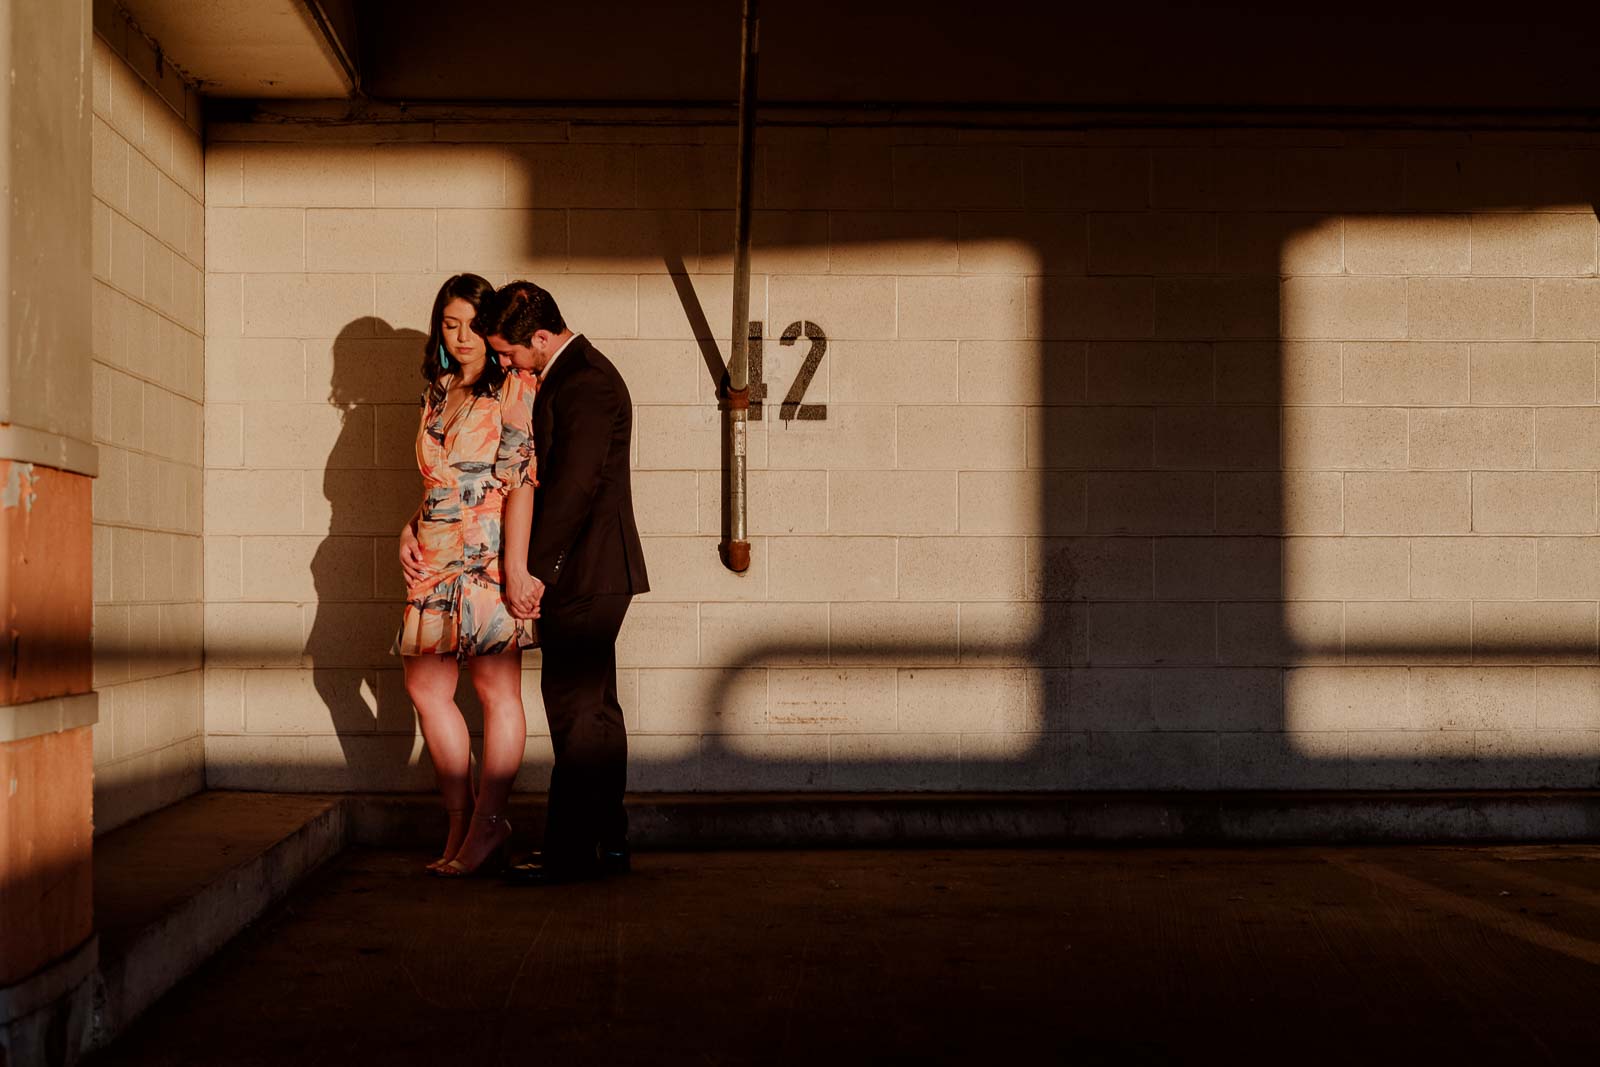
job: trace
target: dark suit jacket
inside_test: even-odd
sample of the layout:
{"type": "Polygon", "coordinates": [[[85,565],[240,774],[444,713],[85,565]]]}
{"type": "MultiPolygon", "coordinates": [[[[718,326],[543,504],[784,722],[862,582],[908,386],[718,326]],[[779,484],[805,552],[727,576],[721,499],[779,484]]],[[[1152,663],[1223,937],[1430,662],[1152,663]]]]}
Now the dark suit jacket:
{"type": "Polygon", "coordinates": [[[630,458],[632,411],[628,390],[616,367],[581,335],[575,335],[541,382],[534,409],[537,485],[529,551],[529,571],[547,585],[547,598],[558,601],[589,595],[645,593],[649,585],[631,499],[630,458]]]}

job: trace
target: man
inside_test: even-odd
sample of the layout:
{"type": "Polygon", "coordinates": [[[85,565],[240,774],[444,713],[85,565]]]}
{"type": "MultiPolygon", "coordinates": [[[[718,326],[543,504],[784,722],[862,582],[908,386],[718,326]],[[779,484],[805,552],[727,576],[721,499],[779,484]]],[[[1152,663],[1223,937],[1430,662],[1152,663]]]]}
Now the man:
{"type": "Polygon", "coordinates": [[[515,281],[498,290],[473,325],[504,364],[539,375],[539,387],[533,413],[537,487],[525,571],[506,549],[506,598],[514,615],[537,618],[543,658],[541,685],[554,751],[543,852],[511,868],[510,880],[523,884],[554,884],[628,870],[624,797],[627,745],[616,680],[615,642],[632,596],[648,591],[645,563],[633,511],[630,480],[631,399],[617,368],[582,336],[570,332],[551,294],[531,282],[515,281]]]}

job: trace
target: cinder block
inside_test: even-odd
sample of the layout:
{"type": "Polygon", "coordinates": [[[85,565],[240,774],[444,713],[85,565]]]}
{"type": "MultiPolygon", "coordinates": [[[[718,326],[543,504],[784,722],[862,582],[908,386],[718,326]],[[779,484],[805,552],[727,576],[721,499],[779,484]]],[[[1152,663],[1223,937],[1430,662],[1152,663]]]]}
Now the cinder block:
{"type": "Polygon", "coordinates": [[[205,475],[204,508],[206,530],[220,533],[227,531],[255,534],[299,532],[302,528],[301,493],[301,473],[297,470],[208,470],[205,475]]]}
{"type": "Polygon", "coordinates": [[[1089,620],[1088,663],[1096,666],[1182,664],[1214,664],[1217,660],[1216,604],[1156,602],[1114,603],[1098,602],[1090,605],[1089,620]]]}
{"type": "Polygon", "coordinates": [[[1596,628],[1596,604],[1592,602],[1484,602],[1473,604],[1473,657],[1475,663],[1562,664],[1594,664],[1600,656],[1596,628]]]}
{"type": "MultiPolygon", "coordinates": [[[[635,409],[635,438],[639,445],[640,466],[646,469],[703,470],[720,470],[724,433],[722,412],[711,406],[677,406],[649,405],[635,409]]],[[[757,468],[766,466],[769,431],[752,423],[747,433],[747,463],[757,468]]]]}
{"type": "Polygon", "coordinates": [[[1247,277],[1213,278],[1158,277],[1154,287],[1154,327],[1156,336],[1199,340],[1222,339],[1270,339],[1279,337],[1280,298],[1276,279],[1247,277]]]}
{"type": "Polygon", "coordinates": [[[632,496],[640,531],[649,534],[676,534],[695,533],[699,531],[698,512],[699,496],[698,477],[694,471],[641,471],[632,472],[632,496]]]}
{"type": "Polygon", "coordinates": [[[1418,538],[1411,543],[1411,597],[1429,599],[1531,599],[1535,594],[1537,543],[1531,538],[1474,537],[1418,538]]]}
{"type": "Polygon", "coordinates": [[[1465,534],[1472,530],[1471,475],[1463,470],[1437,473],[1405,472],[1349,473],[1345,475],[1344,496],[1345,532],[1352,534],[1465,534]]]}
{"type": "Polygon", "coordinates": [[[1155,335],[1155,287],[1152,279],[1133,277],[1105,277],[1077,278],[1055,276],[1027,279],[1025,318],[1029,336],[1053,340],[1148,338],[1155,335]]]}
{"type": "Polygon", "coordinates": [[[660,603],[643,600],[634,603],[630,608],[618,640],[617,662],[626,666],[660,667],[665,666],[693,666],[699,662],[699,606],[691,603],[660,603]]]}
{"type": "MultiPolygon", "coordinates": [[[[306,399],[343,405],[366,404],[393,404],[409,409],[413,435],[420,422],[420,399],[424,386],[419,367],[425,339],[402,331],[392,337],[369,338],[345,336],[332,339],[309,340],[303,345],[306,365],[306,399]]],[[[263,395],[251,399],[270,399],[263,395]]]]}
{"type": "Polygon", "coordinates": [[[109,63],[109,120],[122,136],[136,144],[142,140],[143,102],[146,89],[132,67],[125,62],[114,60],[109,63]]]}
{"type": "Polygon", "coordinates": [[[205,347],[205,383],[208,421],[214,405],[244,402],[299,402],[306,400],[306,378],[302,345],[297,339],[261,339],[208,338],[205,347]]]}
{"type": "Polygon", "coordinates": [[[774,145],[767,147],[758,159],[764,179],[765,204],[776,209],[874,210],[894,207],[892,149],[887,145],[830,143],[819,145],[774,145]]]}
{"type": "Polygon", "coordinates": [[[1066,471],[961,471],[958,476],[959,497],[958,512],[960,533],[1017,535],[1024,534],[1055,535],[1085,532],[1087,521],[1087,482],[1085,474],[1066,471]]]}
{"type": "Polygon", "coordinates": [[[1224,273],[1280,276],[1338,274],[1344,270],[1343,220],[1318,214],[1282,214],[1230,213],[1219,223],[1217,268],[1224,273]]]}
{"type": "Polygon", "coordinates": [[[896,318],[898,336],[909,339],[998,339],[1019,338],[1026,335],[1024,315],[1024,280],[1019,276],[963,275],[939,277],[911,277],[899,279],[896,318]]]}
{"type": "Polygon", "coordinates": [[[829,659],[828,605],[819,603],[786,604],[772,603],[748,604],[707,603],[700,606],[700,664],[709,666],[746,668],[755,666],[825,664],[829,659]]]}
{"type": "MultiPolygon", "coordinates": [[[[722,208],[734,201],[736,169],[736,148],[723,145],[641,145],[636,150],[637,181],[636,202],[640,208],[722,208]]],[[[758,188],[754,193],[756,205],[764,206],[761,193],[758,188]]],[[[765,150],[757,148],[758,157],[765,150]]]]}
{"type": "Polygon", "coordinates": [[[1346,403],[1369,405],[1449,405],[1466,403],[1469,396],[1469,364],[1468,345],[1461,343],[1391,342],[1387,343],[1349,343],[1344,346],[1344,399],[1346,403]]]}
{"type": "Polygon", "coordinates": [[[129,150],[127,143],[118,132],[97,115],[92,119],[91,138],[91,166],[93,195],[117,211],[126,213],[128,209],[129,178],[128,167],[129,150]]]}
{"type": "Polygon", "coordinates": [[[1257,600],[1278,598],[1281,594],[1281,541],[1276,538],[1248,537],[1155,538],[1153,544],[1154,597],[1169,600],[1257,600]]]}
{"type": "Polygon", "coordinates": [[[1474,404],[1555,404],[1592,402],[1595,396],[1595,346],[1589,343],[1484,343],[1471,345],[1471,397],[1474,404]]]}
{"type": "Polygon", "coordinates": [[[1360,663],[1414,665],[1420,663],[1466,663],[1471,660],[1471,603],[1464,601],[1392,601],[1388,602],[1353,602],[1345,604],[1345,645],[1347,662],[1360,663]]]}
{"type": "Polygon", "coordinates": [[[252,536],[243,538],[243,599],[260,602],[367,600],[374,595],[373,551],[370,539],[346,537],[303,537],[252,536]]]}
{"type": "MultiPolygon", "coordinates": [[[[1589,537],[1538,538],[1537,545],[1537,597],[1545,600],[1600,599],[1600,539],[1589,537]]],[[[1521,592],[1506,595],[1533,599],[1530,581],[1521,592]]]]}
{"type": "Polygon", "coordinates": [[[130,150],[128,156],[128,183],[129,195],[127,213],[132,222],[147,234],[154,233],[158,222],[159,208],[159,172],[153,163],[138,150],[130,150]]]}
{"type": "MultiPolygon", "coordinates": [[[[1448,409],[1412,411],[1410,418],[1409,458],[1412,468],[1456,469],[1530,469],[1534,464],[1534,411],[1527,409],[1448,409]]],[[[1547,443],[1548,437],[1543,432],[1538,437],[1541,448],[1547,443]]]]}
{"type": "Polygon", "coordinates": [[[1535,725],[1540,730],[1572,729],[1593,730],[1600,722],[1600,671],[1593,668],[1559,667],[1541,667],[1535,669],[1535,725]]]}
{"type": "MultiPolygon", "coordinates": [[[[958,346],[956,341],[896,341],[892,342],[852,342],[828,351],[825,358],[828,368],[828,399],[835,403],[884,403],[917,404],[955,403],[959,399],[958,346]]],[[[787,383],[774,382],[768,387],[779,393],[788,388],[787,383]]],[[[783,398],[769,395],[768,407],[783,398]]]]}
{"type": "Polygon", "coordinates": [[[1596,222],[1593,214],[1565,212],[1479,214],[1472,216],[1472,274],[1526,277],[1532,275],[1594,275],[1596,268],[1596,222]]]}
{"type": "Polygon", "coordinates": [[[1277,405],[1225,406],[1158,407],[1155,425],[1155,466],[1170,469],[1228,470],[1245,468],[1274,469],[1279,468],[1281,410],[1277,405]]]}
{"type": "Polygon", "coordinates": [[[1262,732],[1258,733],[1228,733],[1219,736],[1221,771],[1218,788],[1259,790],[1278,789],[1343,789],[1348,787],[1349,771],[1347,735],[1343,732],[1301,733],[1262,732]]]}
{"type": "MultiPolygon", "coordinates": [[[[752,535],[825,533],[828,528],[828,471],[749,471],[747,490],[747,526],[752,535]]],[[[719,472],[700,472],[700,533],[719,533],[723,530],[726,495],[723,475],[719,472]]]]}
{"type": "MultiPolygon", "coordinates": [[[[641,338],[695,340],[711,345],[725,365],[729,349],[728,334],[731,329],[732,288],[726,276],[709,275],[663,276],[651,274],[637,278],[637,333],[641,338]]],[[[755,275],[751,280],[749,318],[771,322],[766,334],[776,339],[789,322],[805,319],[822,324],[831,342],[849,333],[841,325],[846,319],[833,315],[802,294],[799,304],[783,310],[789,316],[779,320],[777,311],[768,317],[768,279],[755,275]]],[[[886,288],[879,287],[875,295],[889,315],[892,330],[892,279],[886,288]]],[[[848,307],[842,313],[847,317],[855,315],[848,307]]]]}
{"type": "Polygon", "coordinates": [[[892,599],[896,596],[896,542],[891,538],[859,537],[775,537],[770,539],[771,595],[774,599],[792,601],[866,601],[892,599]]]}
{"type": "Polygon", "coordinates": [[[430,209],[311,209],[305,213],[305,251],[307,268],[313,271],[430,271],[436,268],[436,231],[435,212],[430,209]]]}
{"type": "Polygon", "coordinates": [[[968,469],[1016,469],[1024,466],[1024,439],[1025,419],[1023,409],[993,406],[907,406],[896,409],[896,454],[900,468],[949,470],[968,469]]]}
{"type": "Polygon", "coordinates": [[[1213,400],[1214,365],[1211,345],[1190,343],[1118,343],[1102,342],[1087,345],[1087,392],[1090,403],[1131,404],[1169,403],[1207,403],[1213,400]]]}
{"type": "Polygon", "coordinates": [[[1281,728],[1284,712],[1283,671],[1275,668],[1179,668],[1149,671],[1153,685],[1152,716],[1155,729],[1178,731],[1275,731],[1281,728]]]}
{"type": "Polygon", "coordinates": [[[1409,280],[1410,336],[1417,338],[1492,340],[1526,339],[1533,336],[1533,282],[1523,279],[1454,278],[1414,278],[1409,280]]]}
{"type": "Polygon", "coordinates": [[[826,420],[792,420],[768,424],[770,465],[776,469],[887,469],[895,466],[896,444],[896,409],[889,406],[830,404],[826,420]]]}
{"type": "Polygon", "coordinates": [[[505,202],[507,153],[495,146],[476,144],[435,144],[381,144],[374,149],[375,204],[387,207],[501,207],[505,202]]]}
{"type": "Polygon", "coordinates": [[[1360,537],[1291,537],[1284,540],[1284,597],[1291,600],[1399,600],[1408,597],[1409,573],[1409,543],[1401,538],[1360,537]]]}
{"type": "Polygon", "coordinates": [[[440,270],[481,272],[498,271],[535,275],[565,272],[568,268],[568,233],[566,212],[517,209],[441,209],[437,211],[437,265],[440,270]]]}
{"type": "Polygon", "coordinates": [[[1027,464],[1030,468],[1137,468],[1151,466],[1154,458],[1154,411],[1145,407],[1028,407],[1026,432],[1027,464]]]}
{"type": "MultiPolygon", "coordinates": [[[[1280,291],[1282,336],[1291,339],[1381,339],[1406,337],[1408,325],[1408,300],[1406,279],[1379,277],[1304,277],[1285,278],[1280,291]]],[[[1438,334],[1418,333],[1413,329],[1413,336],[1442,336],[1438,334]]]]}
{"type": "MultiPolygon", "coordinates": [[[[1019,538],[974,537],[926,537],[901,539],[898,553],[898,597],[907,600],[1015,600],[1021,597],[1024,575],[1024,540],[1019,538]]],[[[853,599],[879,599],[884,597],[874,596],[853,599]]]]}
{"type": "Polygon", "coordinates": [[[1070,739],[1061,735],[1034,733],[981,733],[961,735],[961,788],[971,790],[998,790],[1005,791],[1061,789],[1070,785],[1068,766],[1070,739]]]}
{"type": "Polygon", "coordinates": [[[914,666],[955,663],[958,650],[958,606],[953,603],[834,603],[829,605],[832,657],[835,664],[876,664],[914,666]]]}
{"type": "Polygon", "coordinates": [[[245,728],[251,734],[333,734],[372,733],[377,727],[375,693],[364,685],[362,672],[355,670],[263,670],[240,671],[243,679],[245,728]]]}
{"type": "Polygon", "coordinates": [[[1088,272],[1094,274],[1134,275],[1211,273],[1217,268],[1218,225],[1216,216],[1208,213],[1144,212],[1095,213],[1088,216],[1088,272]]]}
{"type": "MultiPolygon", "coordinates": [[[[359,274],[247,274],[241,276],[243,283],[243,333],[251,337],[334,337],[348,330],[359,336],[370,334],[374,299],[372,277],[359,274]]],[[[208,321],[213,312],[208,288],[208,321]]]]}
{"type": "Polygon", "coordinates": [[[1210,472],[1114,472],[1090,471],[1088,493],[1089,502],[1088,529],[1097,533],[1209,533],[1215,529],[1214,475],[1210,472]]]}
{"type": "Polygon", "coordinates": [[[1472,226],[1470,218],[1464,215],[1374,215],[1348,217],[1344,221],[1345,265],[1350,274],[1405,275],[1458,275],[1468,273],[1472,257],[1472,226]]]}
{"type": "Polygon", "coordinates": [[[1137,210],[1149,206],[1151,175],[1150,151],[1142,147],[1042,147],[1026,149],[1022,154],[1025,204],[1031,210],[1137,210]]]}
{"type": "Polygon", "coordinates": [[[959,219],[959,272],[976,274],[1074,275],[1084,273],[1087,254],[1085,215],[1074,212],[983,212],[961,212],[959,219]]]}
{"type": "MultiPolygon", "coordinates": [[[[828,213],[820,211],[753,211],[751,219],[751,271],[757,274],[821,274],[829,271],[833,252],[830,248],[828,213]]],[[[732,273],[734,218],[732,211],[700,211],[699,216],[699,269],[709,274],[732,273]]]]}
{"type": "Polygon", "coordinates": [[[702,788],[700,773],[700,738],[693,735],[658,735],[636,734],[629,738],[628,789],[641,792],[694,790],[702,788]]]}
{"type": "Polygon", "coordinates": [[[306,469],[320,469],[328,467],[368,467],[372,465],[374,433],[371,406],[357,406],[345,411],[327,404],[245,404],[244,452],[245,466],[252,468],[292,467],[306,469]]]}
{"type": "Polygon", "coordinates": [[[1154,728],[1152,700],[1152,670],[1140,668],[1076,668],[1069,670],[1042,670],[1042,727],[1056,731],[1147,731],[1154,728]]]}
{"type": "Polygon", "coordinates": [[[565,208],[626,208],[634,206],[636,179],[640,186],[656,181],[654,171],[636,170],[636,148],[627,144],[552,144],[523,145],[508,152],[506,172],[506,203],[508,207],[565,208]]]}
{"type": "Polygon", "coordinates": [[[992,146],[905,145],[894,148],[892,158],[895,207],[903,209],[939,209],[970,208],[987,209],[1018,208],[1022,206],[1022,158],[1020,149],[992,146]]]}
{"type": "Polygon", "coordinates": [[[375,147],[370,145],[351,145],[278,143],[241,145],[242,202],[251,205],[284,205],[300,207],[372,207],[375,203],[375,147]]]}
{"type": "Polygon", "coordinates": [[[898,690],[898,729],[910,733],[949,733],[1003,731],[1013,728],[1023,714],[1027,693],[1026,672],[1019,669],[989,668],[910,668],[899,671],[898,690]]]}
{"type": "MultiPolygon", "coordinates": [[[[960,660],[966,666],[1064,667],[1088,662],[1088,607],[1080,603],[1018,603],[990,602],[962,604],[960,612],[960,660]]],[[[1009,728],[1034,729],[1040,724],[1032,717],[1009,728]]]]}
{"type": "Polygon", "coordinates": [[[1537,411],[1537,467],[1548,470],[1593,470],[1600,466],[1600,410],[1592,407],[1548,407],[1537,411]]]}
{"type": "MultiPolygon", "coordinates": [[[[379,274],[365,278],[373,292],[375,321],[353,324],[339,332],[341,341],[358,337],[404,335],[408,330],[420,335],[414,343],[419,344],[425,339],[430,328],[428,317],[437,292],[450,275],[442,272],[413,273],[379,274]]],[[[334,337],[336,332],[331,330],[313,336],[320,337],[334,337]]]]}
{"type": "Polygon", "coordinates": [[[1587,278],[1573,279],[1540,279],[1534,285],[1537,314],[1533,335],[1541,340],[1589,341],[1600,335],[1600,279],[1587,278]]]}
{"type": "Polygon", "coordinates": [[[1298,407],[1284,411],[1283,432],[1284,468],[1292,470],[1325,469],[1339,470],[1362,469],[1396,469],[1405,467],[1407,447],[1407,411],[1398,408],[1364,409],[1329,407],[1298,407]]]}
{"type": "Polygon", "coordinates": [[[1416,728],[1413,709],[1408,705],[1408,670],[1403,667],[1298,667],[1284,672],[1284,730],[1289,731],[1399,730],[1416,728]]]}
{"type": "Polygon", "coordinates": [[[206,323],[205,328],[207,337],[240,337],[243,332],[243,276],[234,274],[208,274],[205,278],[204,302],[206,323]]]}
{"type": "Polygon", "coordinates": [[[1410,683],[1411,719],[1422,729],[1446,731],[1532,729],[1536,721],[1538,671],[1533,668],[1437,667],[1412,669],[1410,683]]]}
{"type": "Polygon", "coordinates": [[[643,545],[652,576],[651,601],[691,601],[698,602],[763,600],[767,595],[768,554],[770,542],[757,539],[752,542],[752,561],[750,569],[741,576],[724,567],[719,555],[717,537],[659,537],[645,537],[643,545]]]}
{"type": "MultiPolygon", "coordinates": [[[[581,210],[567,212],[569,270],[593,274],[616,273],[664,273],[680,264],[684,270],[699,271],[699,215],[693,211],[581,210]]],[[[548,216],[559,216],[559,212],[543,212],[548,216]]]]}
{"type": "Polygon", "coordinates": [[[1153,558],[1151,541],[1145,538],[1113,537],[1082,537],[1037,539],[1028,541],[1025,595],[1030,599],[1094,600],[1099,599],[1130,600],[1149,599],[1153,593],[1153,558]]]}
{"type": "Polygon", "coordinates": [[[1495,145],[1468,147],[1416,147],[1405,151],[1405,203],[1408,208],[1428,210],[1464,210],[1487,205],[1527,203],[1532,191],[1531,159],[1526,148],[1495,145]]]}
{"type": "Polygon", "coordinates": [[[830,787],[839,790],[886,790],[907,791],[952,790],[960,787],[962,735],[955,733],[926,734],[892,733],[888,734],[850,734],[830,737],[830,787]]]}
{"type": "Polygon", "coordinates": [[[646,669],[639,671],[639,729],[640,733],[707,734],[766,732],[769,706],[767,672],[763,669],[646,669]]]}
{"type": "Polygon", "coordinates": [[[393,536],[415,511],[422,496],[420,477],[415,469],[335,469],[327,469],[319,479],[308,473],[304,480],[302,503],[305,532],[360,534],[393,536]]]}
{"type": "Polygon", "coordinates": [[[205,612],[207,664],[222,667],[300,666],[302,654],[301,607],[297,604],[207,603],[205,612]]]}
{"type": "Polygon", "coordinates": [[[1595,481],[1593,473],[1537,472],[1479,472],[1472,475],[1473,531],[1481,533],[1503,533],[1524,534],[1591,533],[1596,530],[1595,481]]]}
{"type": "Polygon", "coordinates": [[[857,535],[870,534],[922,535],[956,533],[958,518],[957,474],[954,470],[904,471],[836,471],[829,474],[829,528],[832,533],[857,535]]]}
{"type": "Polygon", "coordinates": [[[1218,608],[1218,632],[1219,662],[1232,665],[1294,665],[1339,663],[1343,662],[1343,606],[1336,602],[1303,601],[1279,603],[1219,603],[1218,608]]]}
{"type": "Polygon", "coordinates": [[[137,299],[143,299],[145,295],[145,236],[136,224],[122,215],[114,213],[111,217],[110,269],[110,281],[113,286],[124,293],[137,299]]]}
{"type": "Polygon", "coordinates": [[[768,672],[768,727],[773,732],[816,733],[892,733],[896,728],[896,671],[892,669],[848,668],[776,669],[768,672]]]}
{"type": "Polygon", "coordinates": [[[1069,735],[1068,764],[1070,786],[1075,789],[1154,789],[1207,790],[1216,788],[1219,774],[1219,735],[1208,733],[1088,733],[1069,735]]]}
{"type": "MultiPolygon", "coordinates": [[[[1037,404],[1080,404],[1086,397],[1085,346],[1080,342],[996,341],[967,340],[959,343],[959,398],[962,403],[1037,404]]],[[[840,382],[837,373],[833,382],[838,389],[840,382]]]]}
{"type": "Polygon", "coordinates": [[[827,217],[827,242],[830,248],[828,269],[831,273],[885,276],[904,276],[925,274],[954,275],[958,268],[958,216],[952,212],[916,211],[890,212],[832,212],[827,217]]]}

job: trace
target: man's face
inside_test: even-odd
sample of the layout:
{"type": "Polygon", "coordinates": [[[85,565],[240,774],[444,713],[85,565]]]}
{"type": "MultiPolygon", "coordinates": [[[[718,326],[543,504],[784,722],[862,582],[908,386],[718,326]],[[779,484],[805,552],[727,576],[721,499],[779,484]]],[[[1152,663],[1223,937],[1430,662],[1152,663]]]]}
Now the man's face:
{"type": "Polygon", "coordinates": [[[541,371],[544,360],[536,351],[538,340],[538,333],[531,339],[528,345],[512,345],[497,333],[485,339],[488,345],[495,353],[502,368],[536,372],[541,371]]]}

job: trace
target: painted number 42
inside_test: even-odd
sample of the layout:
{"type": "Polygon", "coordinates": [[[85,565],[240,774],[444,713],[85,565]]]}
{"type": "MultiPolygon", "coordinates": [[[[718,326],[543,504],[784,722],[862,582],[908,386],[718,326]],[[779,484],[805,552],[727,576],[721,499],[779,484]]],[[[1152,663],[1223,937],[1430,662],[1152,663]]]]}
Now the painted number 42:
{"type": "MultiPolygon", "coordinates": [[[[827,338],[822,329],[811,321],[797,321],[788,325],[778,339],[780,346],[794,346],[802,336],[810,342],[810,348],[778,409],[779,420],[821,421],[827,419],[827,404],[805,403],[803,399],[826,352],[827,338]]],[[[760,421],[769,389],[763,375],[763,348],[764,324],[760,321],[751,321],[748,353],[750,418],[760,421]]]]}

